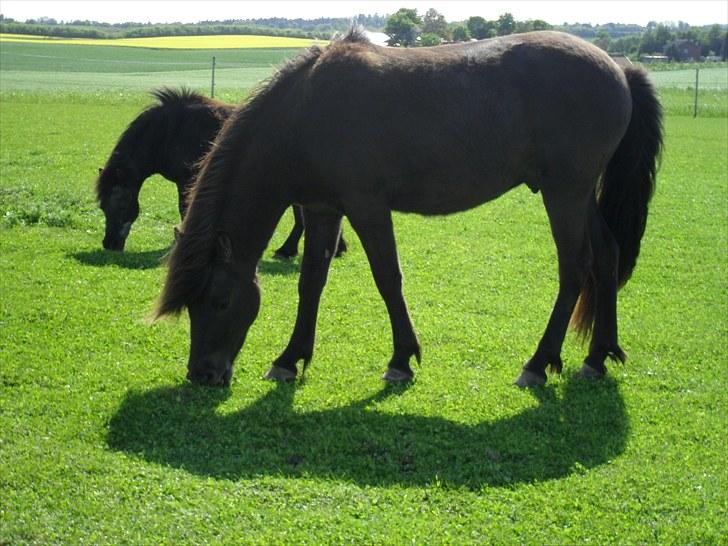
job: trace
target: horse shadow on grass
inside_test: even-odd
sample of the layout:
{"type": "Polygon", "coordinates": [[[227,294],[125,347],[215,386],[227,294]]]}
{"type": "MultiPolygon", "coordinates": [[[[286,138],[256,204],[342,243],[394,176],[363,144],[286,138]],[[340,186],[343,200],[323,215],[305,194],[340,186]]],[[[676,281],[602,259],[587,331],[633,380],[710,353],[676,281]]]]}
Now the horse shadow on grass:
{"type": "Polygon", "coordinates": [[[167,247],[156,250],[141,251],[137,252],[129,251],[120,252],[100,249],[91,251],[81,251],[68,254],[73,258],[84,265],[99,266],[108,266],[112,265],[128,269],[144,270],[157,268],[163,265],[165,257],[171,248],[167,247]]]}
{"type": "MultiPolygon", "coordinates": [[[[85,265],[98,266],[107,266],[112,265],[128,269],[144,270],[157,268],[163,265],[165,256],[170,252],[171,247],[161,249],[137,252],[129,251],[119,252],[99,249],[91,251],[81,251],[68,254],[77,261],[85,265]]],[[[257,266],[260,273],[271,276],[280,275],[289,275],[298,273],[300,268],[299,263],[293,260],[282,261],[262,259],[257,266]]]]}
{"type": "Polygon", "coordinates": [[[262,258],[258,263],[258,272],[267,276],[290,275],[299,273],[300,269],[300,264],[298,260],[292,259],[287,260],[262,258]]]}
{"type": "Polygon", "coordinates": [[[596,382],[576,378],[568,379],[561,397],[552,386],[532,391],[539,405],[512,416],[471,425],[457,423],[441,417],[385,413],[372,406],[403,391],[388,386],[376,394],[343,407],[309,412],[294,411],[292,404],[298,385],[278,385],[246,408],[231,414],[220,414],[215,410],[230,394],[230,390],[202,388],[187,384],[141,392],[129,392],[109,424],[107,442],[111,449],[133,454],[146,460],[204,476],[233,480],[263,475],[290,476],[308,475],[350,481],[363,485],[385,485],[424,486],[435,483],[477,490],[485,485],[500,486],[561,478],[606,463],[623,452],[630,427],[617,383],[610,379],[596,382]]]}

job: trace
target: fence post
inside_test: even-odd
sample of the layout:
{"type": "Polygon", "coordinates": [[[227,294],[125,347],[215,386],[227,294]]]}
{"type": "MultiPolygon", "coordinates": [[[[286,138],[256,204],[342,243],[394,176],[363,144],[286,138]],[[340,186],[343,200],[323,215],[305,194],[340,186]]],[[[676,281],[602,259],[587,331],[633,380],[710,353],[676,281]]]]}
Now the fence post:
{"type": "Polygon", "coordinates": [[[695,81],[694,104],[694,113],[693,118],[697,117],[698,102],[698,98],[699,76],[699,68],[695,68],[695,81]]]}
{"type": "Polygon", "coordinates": [[[216,59],[214,55],[212,58],[212,67],[211,88],[211,98],[214,98],[215,82],[215,73],[216,59]]]}

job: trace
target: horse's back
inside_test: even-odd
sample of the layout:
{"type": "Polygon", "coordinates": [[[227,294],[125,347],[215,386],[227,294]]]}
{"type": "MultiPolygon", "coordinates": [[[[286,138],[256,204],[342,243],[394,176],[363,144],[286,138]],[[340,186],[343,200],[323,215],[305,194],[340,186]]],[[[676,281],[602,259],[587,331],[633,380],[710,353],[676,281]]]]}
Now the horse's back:
{"type": "Polygon", "coordinates": [[[574,176],[589,176],[603,168],[626,130],[632,106],[623,71],[601,50],[577,38],[557,32],[537,32],[469,43],[417,49],[382,48],[365,42],[339,43],[324,51],[305,75],[299,118],[303,149],[313,168],[312,178],[384,195],[395,209],[437,214],[466,209],[495,198],[519,183],[540,187],[544,173],[560,167],[574,176]]]}

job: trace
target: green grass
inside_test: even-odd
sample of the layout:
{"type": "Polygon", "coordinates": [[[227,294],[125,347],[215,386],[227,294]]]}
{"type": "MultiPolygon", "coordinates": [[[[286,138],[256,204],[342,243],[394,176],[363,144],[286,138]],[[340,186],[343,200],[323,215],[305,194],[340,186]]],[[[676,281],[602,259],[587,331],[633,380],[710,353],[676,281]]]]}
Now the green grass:
{"type": "MultiPolygon", "coordinates": [[[[121,132],[148,100],[140,93],[63,91],[57,94],[24,91],[0,94],[0,544],[355,543],[712,544],[725,541],[728,476],[725,463],[728,233],[726,229],[728,118],[667,117],[666,151],[638,266],[620,297],[620,338],[630,357],[624,366],[610,366],[610,379],[592,384],[574,377],[586,350],[570,334],[564,346],[565,372],[542,389],[519,391],[511,383],[539,340],[557,289],[555,254],[541,200],[522,187],[474,211],[441,219],[396,214],[395,223],[408,302],[423,348],[423,361],[410,388],[386,389],[379,378],[392,351],[389,324],[357,238],[345,224],[351,252],[334,263],[321,307],[315,358],[303,383],[279,387],[259,379],[288,340],[295,314],[299,262],[279,263],[267,251],[260,265],[264,304],[238,361],[230,390],[198,388],[184,383],[189,334],[187,318],[148,325],[147,320],[166,273],[159,260],[168,249],[177,217],[175,187],[157,177],[144,184],[141,213],[122,255],[102,251],[103,217],[92,198],[94,177],[121,132]]],[[[292,222],[288,213],[270,245],[280,245],[292,222]]]]}
{"type": "MultiPolygon", "coordinates": [[[[695,69],[684,69],[676,68],[672,70],[658,70],[650,72],[650,78],[658,89],[664,109],[667,113],[675,115],[693,115],[695,111],[695,69]]],[[[720,67],[704,66],[700,68],[697,101],[697,114],[701,117],[728,117],[728,69],[722,62],[720,67]]],[[[648,65],[648,69],[652,70],[653,65],[648,65]]]]}
{"type": "MultiPolygon", "coordinates": [[[[47,94],[80,94],[86,97],[102,94],[107,101],[111,92],[122,96],[133,95],[132,102],[138,101],[138,95],[160,86],[185,86],[207,93],[211,90],[212,56],[216,58],[215,84],[217,97],[236,103],[285,61],[301,51],[293,49],[195,50],[147,49],[131,47],[70,45],[64,44],[2,42],[0,46],[0,65],[2,69],[0,93],[42,94],[41,101],[46,100],[47,94]]],[[[656,65],[646,66],[660,91],[666,113],[678,115],[693,115],[695,71],[682,65],[656,65]]],[[[701,117],[728,117],[728,73],[724,62],[701,66],[698,112],[701,117]]]]}
{"type": "Polygon", "coordinates": [[[120,93],[141,92],[161,86],[186,86],[209,93],[211,84],[212,58],[216,58],[216,96],[234,95],[236,101],[261,80],[267,77],[286,59],[290,59],[301,51],[296,49],[192,50],[149,49],[130,47],[65,45],[3,42],[0,46],[0,64],[2,71],[0,92],[98,92],[107,93],[111,91],[120,93]]]}

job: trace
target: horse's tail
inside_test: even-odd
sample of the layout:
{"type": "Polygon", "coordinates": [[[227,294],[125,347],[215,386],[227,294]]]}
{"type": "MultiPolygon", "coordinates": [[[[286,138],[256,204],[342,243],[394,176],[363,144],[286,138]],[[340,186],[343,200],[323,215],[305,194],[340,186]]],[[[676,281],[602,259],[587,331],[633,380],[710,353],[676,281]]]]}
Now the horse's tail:
{"type": "MultiPolygon", "coordinates": [[[[597,191],[599,208],[618,246],[619,253],[617,272],[618,288],[622,287],[629,279],[635,267],[647,221],[649,202],[654,192],[656,172],[663,143],[662,110],[655,91],[644,70],[628,66],[624,71],[632,98],[632,115],[626,132],[606,168],[597,191]]],[[[590,334],[594,323],[596,308],[596,283],[593,269],[584,285],[572,317],[572,324],[578,333],[586,337],[590,334]]]]}

